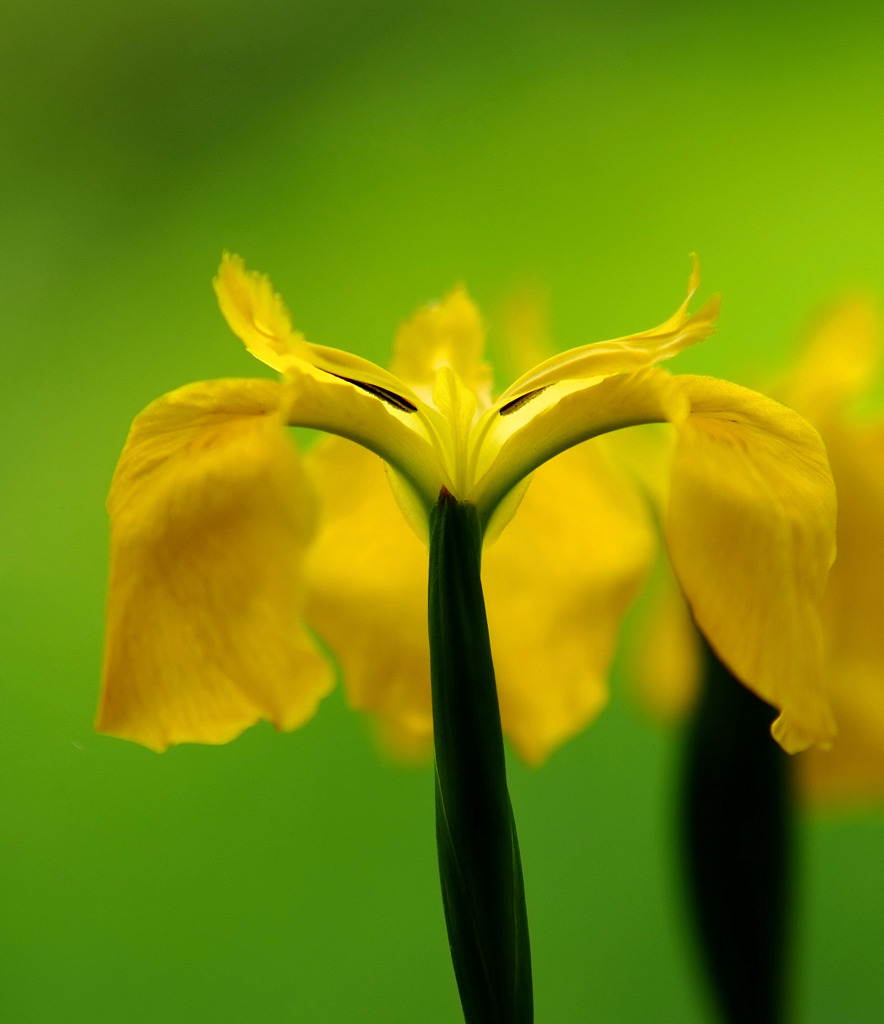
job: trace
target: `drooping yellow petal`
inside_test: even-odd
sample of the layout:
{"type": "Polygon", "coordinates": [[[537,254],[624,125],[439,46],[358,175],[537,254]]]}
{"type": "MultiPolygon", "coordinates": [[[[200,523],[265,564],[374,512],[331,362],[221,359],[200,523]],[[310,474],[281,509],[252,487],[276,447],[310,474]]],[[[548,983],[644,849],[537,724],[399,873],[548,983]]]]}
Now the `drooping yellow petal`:
{"type": "Polygon", "coordinates": [[[221,310],[231,329],[244,343],[249,351],[258,359],[279,372],[284,372],[293,358],[308,359],[309,355],[304,337],[293,329],[288,311],[268,277],[253,271],[247,271],[243,260],[237,255],[225,253],[213,284],[221,310]]]}
{"type": "Polygon", "coordinates": [[[812,751],[801,759],[802,776],[809,797],[816,799],[852,802],[884,798],[884,424],[858,428],[830,421],[824,435],[838,493],[838,557],[831,572],[823,604],[823,622],[825,645],[825,670],[840,736],[833,750],[816,756],[812,751]]]}
{"type": "Polygon", "coordinates": [[[427,552],[402,519],[386,481],[382,461],[363,448],[340,438],[326,437],[305,455],[305,465],[319,499],[320,527],[305,564],[307,587],[307,618],[338,658],[349,703],[355,708],[373,714],[385,738],[398,752],[412,756],[428,754],[431,746],[432,728],[427,621],[427,552]]]}
{"type": "Polygon", "coordinates": [[[845,657],[850,661],[879,665],[884,688],[884,422],[865,427],[829,424],[824,437],[838,492],[838,557],[830,575],[823,605],[823,617],[830,660],[845,657]]]}
{"type": "Polygon", "coordinates": [[[802,795],[811,802],[848,807],[880,802],[884,797],[884,692],[880,664],[851,662],[847,656],[841,656],[836,663],[829,663],[828,677],[832,690],[832,704],[838,727],[838,740],[831,750],[809,749],[799,756],[798,773],[802,795]]]}
{"type": "Polygon", "coordinates": [[[699,285],[699,267],[695,256],[686,299],[672,316],[656,328],[611,341],[600,342],[572,349],[544,361],[522,376],[497,399],[497,407],[504,406],[532,392],[560,381],[606,377],[616,374],[633,372],[674,356],[687,347],[705,339],[714,331],[720,305],[718,296],[713,297],[696,314],[688,315],[688,306],[699,285]]]}
{"type": "Polygon", "coordinates": [[[591,442],[559,455],[537,471],[516,515],[497,541],[484,551],[482,572],[504,732],[526,762],[538,764],[592,721],[608,700],[608,676],[622,617],[642,583],[653,560],[656,540],[647,510],[637,491],[591,442]]]}
{"type": "Polygon", "coordinates": [[[332,684],[331,672],[300,623],[302,601],[301,562],[313,528],[313,501],[306,489],[298,461],[284,430],[287,389],[270,381],[223,380],[189,385],[154,402],[135,420],[115,476],[108,503],[111,520],[111,549],[103,691],[96,728],[158,750],[180,742],[224,743],[261,718],[284,730],[308,721],[332,684]]]}
{"type": "MultiPolygon", "coordinates": [[[[516,520],[483,557],[483,576],[504,730],[522,757],[536,764],[590,722],[607,700],[607,677],[620,619],[646,572],[654,542],[642,501],[602,456],[586,447],[560,457],[538,472],[516,520]]],[[[338,657],[350,705],[374,715],[386,743],[407,757],[430,753],[432,722],[426,617],[427,553],[403,525],[383,477],[381,462],[356,445],[330,437],[312,449],[305,461],[321,502],[321,528],[307,560],[308,619],[338,657]]]]}
{"type": "Polygon", "coordinates": [[[827,746],[835,737],[835,727],[821,676],[821,642],[818,608],[834,553],[835,494],[823,446],[815,430],[795,413],[758,394],[712,378],[678,377],[691,401],[692,415],[679,423],[673,463],[666,533],[671,560],[698,625],[720,658],[752,690],[781,711],[772,733],[790,753],[816,743],[827,746]]]}
{"type": "Polygon", "coordinates": [[[481,407],[489,405],[492,374],[491,366],[483,360],[486,331],[478,310],[463,287],[454,290],[441,301],[423,308],[401,326],[397,334],[391,372],[429,400],[437,371],[443,367],[450,367],[476,396],[481,407]]]}
{"type": "Polygon", "coordinates": [[[852,421],[849,405],[869,387],[881,356],[881,313],[875,301],[858,294],[833,306],[817,323],[792,374],[778,388],[788,402],[813,421],[824,439],[838,492],[838,557],[830,574],[822,609],[825,656],[824,670],[839,731],[838,742],[830,752],[809,751],[799,759],[803,794],[814,801],[855,804],[884,798],[884,528],[884,427],[879,420],[866,426],[852,421]]]}
{"type": "Polygon", "coordinates": [[[570,447],[604,432],[642,423],[676,420],[688,412],[684,393],[663,370],[650,368],[637,372],[604,379],[600,381],[568,381],[548,387],[526,401],[518,401],[510,408],[489,410],[486,415],[494,418],[487,427],[479,452],[478,483],[468,497],[481,509],[486,522],[502,499],[515,484],[549,459],[570,447]]]}

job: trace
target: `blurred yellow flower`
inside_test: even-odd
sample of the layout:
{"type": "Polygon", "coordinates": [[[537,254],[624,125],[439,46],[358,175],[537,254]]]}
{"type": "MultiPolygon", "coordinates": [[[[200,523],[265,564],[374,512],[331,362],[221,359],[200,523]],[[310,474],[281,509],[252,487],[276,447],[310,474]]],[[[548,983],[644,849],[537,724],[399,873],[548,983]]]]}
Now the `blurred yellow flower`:
{"type": "MultiPolygon", "coordinates": [[[[790,374],[770,389],[815,424],[826,444],[838,496],[837,555],[822,602],[824,676],[840,734],[833,750],[810,750],[799,758],[797,766],[805,794],[816,799],[842,802],[884,797],[884,510],[884,419],[858,417],[850,407],[868,390],[881,355],[879,312],[867,298],[852,298],[833,308],[817,325],[790,374]]],[[[652,708],[667,718],[681,716],[693,702],[700,671],[696,633],[686,606],[670,576],[662,585],[650,612],[644,658],[636,668],[638,682],[652,708]]]]}
{"type": "Polygon", "coordinates": [[[331,673],[302,625],[302,612],[339,657],[352,704],[378,713],[399,748],[421,748],[431,728],[426,630],[426,533],[430,512],[443,489],[476,506],[488,547],[483,568],[504,729],[524,757],[537,762],[588,722],[605,700],[605,678],[621,616],[652,560],[652,534],[640,499],[604,453],[587,446],[559,454],[598,434],[641,423],[668,422],[675,430],[666,536],[674,566],[704,628],[750,686],[781,709],[775,734],[789,750],[831,740],[835,729],[817,671],[817,604],[832,557],[834,502],[825,456],[816,434],[799,416],[760,395],[708,377],[672,377],[656,365],[714,330],[717,298],[691,316],[687,306],[699,283],[695,263],[687,298],[671,318],[648,332],[574,349],[541,363],[493,400],[490,367],[481,360],[485,333],[477,311],[463,289],[419,313],[398,332],[391,373],[355,355],[310,344],[296,331],[267,278],[247,272],[240,258],[226,256],[214,284],[226,321],[254,355],[283,375],[281,382],[228,380],[192,384],[161,398],[135,419],[108,498],[112,527],[107,639],[98,729],[158,748],[184,741],[225,742],[261,717],[289,729],[308,719],[331,684],[331,673]],[[309,454],[305,471],[282,430],[289,423],[335,434],[309,454]]]}

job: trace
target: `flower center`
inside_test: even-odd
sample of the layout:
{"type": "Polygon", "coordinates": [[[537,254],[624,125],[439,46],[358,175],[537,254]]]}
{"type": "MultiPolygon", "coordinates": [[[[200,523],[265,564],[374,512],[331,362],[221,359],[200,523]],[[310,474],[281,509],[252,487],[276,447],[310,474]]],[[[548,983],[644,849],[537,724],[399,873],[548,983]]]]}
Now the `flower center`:
{"type": "Polygon", "coordinates": [[[450,365],[443,365],[435,371],[432,396],[433,404],[442,416],[445,426],[444,436],[434,438],[434,443],[455,489],[455,497],[462,499],[469,493],[472,483],[470,468],[470,440],[474,424],[477,418],[477,396],[464,382],[458,373],[450,365]]]}

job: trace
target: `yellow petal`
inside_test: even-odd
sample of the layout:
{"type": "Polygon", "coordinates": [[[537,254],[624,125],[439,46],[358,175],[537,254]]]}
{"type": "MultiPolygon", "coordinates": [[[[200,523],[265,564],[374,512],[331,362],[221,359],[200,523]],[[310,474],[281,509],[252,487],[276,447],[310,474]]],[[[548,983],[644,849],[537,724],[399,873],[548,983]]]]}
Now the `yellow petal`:
{"type": "Polygon", "coordinates": [[[282,386],[268,381],[224,380],[191,385],[155,401],[135,420],[115,476],[108,503],[111,520],[111,553],[103,691],[96,728],[158,750],[180,742],[224,743],[258,720],[265,719],[286,730],[308,721],[333,683],[330,670],[299,623],[302,600],[301,561],[313,527],[313,506],[281,417],[288,394],[282,386]]]}
{"type": "Polygon", "coordinates": [[[429,425],[419,411],[401,407],[369,390],[306,365],[289,367],[288,379],[292,397],[288,414],[289,424],[322,430],[356,442],[394,466],[423,505],[425,517],[436,500],[442,486],[453,486],[429,438],[429,425]]]}
{"type": "Polygon", "coordinates": [[[293,357],[308,358],[308,349],[303,336],[293,330],[289,314],[281,298],[274,290],[269,278],[256,272],[248,272],[240,256],[225,253],[217,275],[213,282],[220,308],[232,331],[239,337],[254,356],[279,372],[283,372],[293,357]]]}
{"type": "Polygon", "coordinates": [[[503,321],[503,343],[500,347],[502,362],[508,377],[523,376],[555,351],[550,332],[549,300],[547,292],[536,283],[525,283],[508,295],[502,311],[503,321]]]}
{"type": "Polygon", "coordinates": [[[607,681],[622,616],[641,585],[653,560],[656,543],[646,506],[635,489],[591,442],[558,456],[537,471],[514,519],[496,542],[484,551],[482,572],[504,732],[527,762],[539,764],[556,748],[589,724],[608,700],[607,681]]]}
{"type": "Polygon", "coordinates": [[[444,366],[437,372],[433,389],[433,403],[443,416],[446,430],[440,450],[454,486],[451,493],[458,499],[464,499],[469,488],[468,477],[468,468],[470,437],[477,407],[477,400],[474,392],[470,390],[450,367],[444,366]]]}
{"type": "Polygon", "coordinates": [[[840,733],[833,751],[802,759],[802,776],[807,794],[814,800],[854,802],[884,797],[884,596],[884,425],[855,428],[839,423],[829,423],[824,435],[838,491],[838,558],[833,567],[823,603],[823,623],[826,655],[825,669],[840,733]]]}
{"type": "Polygon", "coordinates": [[[719,297],[713,297],[694,316],[687,313],[688,306],[699,285],[699,267],[695,256],[686,299],[672,316],[656,328],[611,341],[600,342],[572,349],[546,360],[521,377],[498,398],[497,407],[504,406],[531,392],[563,380],[598,378],[635,371],[672,357],[685,348],[705,339],[714,331],[720,304],[719,297]]]}
{"type": "Polygon", "coordinates": [[[225,254],[213,283],[221,310],[231,329],[245,344],[250,352],[267,365],[281,373],[287,373],[294,367],[307,365],[344,380],[358,383],[388,392],[391,398],[398,396],[406,403],[420,404],[419,398],[404,384],[387,371],[368,360],[351,353],[306,342],[303,335],[293,329],[289,312],[267,276],[247,270],[240,256],[225,254]]]}
{"type": "Polygon", "coordinates": [[[784,390],[786,403],[800,410],[820,427],[819,418],[828,415],[838,406],[858,395],[868,387],[879,361],[881,326],[879,309],[869,297],[859,295],[841,302],[822,317],[810,337],[802,355],[784,390]]]}
{"type": "Polygon", "coordinates": [[[798,769],[802,795],[813,803],[841,806],[863,805],[884,800],[884,688],[880,664],[852,663],[842,656],[830,669],[827,677],[831,684],[833,709],[838,725],[838,741],[831,750],[810,749],[800,756],[798,769]]]}
{"type": "Polygon", "coordinates": [[[641,423],[675,420],[687,413],[687,406],[683,391],[672,383],[673,379],[664,371],[651,368],[633,373],[604,379],[600,382],[569,381],[550,386],[527,400],[518,400],[514,407],[488,410],[489,422],[479,450],[478,482],[469,497],[480,508],[483,522],[487,522],[502,499],[519,481],[552,457],[574,445],[605,432],[641,423]]]}
{"type": "MultiPolygon", "coordinates": [[[[426,416],[430,411],[424,401],[402,380],[380,366],[358,355],[337,349],[308,343],[307,350],[309,357],[308,362],[313,366],[343,380],[357,385],[370,392],[381,393],[386,400],[401,407],[411,406],[418,409],[426,416]]],[[[287,368],[291,366],[289,361],[287,368]]]]}
{"type": "Polygon", "coordinates": [[[879,665],[884,686],[884,423],[857,428],[829,424],[824,436],[838,492],[838,558],[831,572],[823,606],[823,619],[830,658],[846,657],[850,661],[879,665]]]}
{"type": "Polygon", "coordinates": [[[834,553],[835,494],[823,446],[814,429],[795,413],[754,392],[712,378],[679,377],[693,406],[691,416],[679,424],[674,456],[666,532],[671,560],[697,623],[719,657],[751,690],[782,711],[772,730],[784,749],[793,752],[814,743],[831,744],[836,729],[821,678],[821,644],[818,608],[834,553]]]}
{"type": "Polygon", "coordinates": [[[305,564],[307,587],[307,618],[339,659],[348,700],[352,707],[375,715],[385,739],[401,754],[417,756],[430,752],[432,730],[427,619],[427,552],[403,521],[386,481],[382,462],[374,455],[349,441],[331,437],[325,438],[305,455],[305,465],[320,502],[320,527],[305,564]]]}
{"type": "Polygon", "coordinates": [[[438,441],[441,427],[438,415],[396,377],[369,361],[346,352],[308,344],[301,335],[293,331],[288,311],[266,276],[247,271],[241,257],[225,254],[214,284],[222,311],[230,326],[254,355],[287,377],[295,394],[291,406],[290,423],[336,433],[368,447],[394,466],[403,479],[404,490],[411,503],[431,507],[443,485],[450,483],[431,448],[432,440],[438,441]]]}
{"type": "Polygon", "coordinates": [[[401,326],[396,337],[391,372],[429,399],[437,371],[445,365],[454,370],[464,383],[477,397],[481,405],[489,406],[492,370],[483,358],[486,331],[478,310],[462,286],[448,294],[442,301],[421,309],[409,320],[401,326]]]}
{"type": "MultiPolygon", "coordinates": [[[[540,469],[513,524],[483,557],[483,577],[504,731],[524,759],[537,764],[591,721],[607,700],[607,677],[621,617],[648,569],[654,542],[643,502],[602,456],[586,445],[540,469]]],[[[401,756],[428,755],[433,737],[426,619],[427,553],[403,524],[385,482],[380,461],[356,445],[328,437],[307,454],[305,462],[320,498],[322,525],[307,561],[308,619],[338,657],[350,705],[375,716],[383,739],[401,756]]]]}
{"type": "Polygon", "coordinates": [[[627,658],[627,671],[642,707],[661,722],[672,722],[681,719],[688,713],[697,697],[703,667],[700,640],[689,609],[669,567],[661,565],[641,621],[639,636],[631,646],[627,658]]]}

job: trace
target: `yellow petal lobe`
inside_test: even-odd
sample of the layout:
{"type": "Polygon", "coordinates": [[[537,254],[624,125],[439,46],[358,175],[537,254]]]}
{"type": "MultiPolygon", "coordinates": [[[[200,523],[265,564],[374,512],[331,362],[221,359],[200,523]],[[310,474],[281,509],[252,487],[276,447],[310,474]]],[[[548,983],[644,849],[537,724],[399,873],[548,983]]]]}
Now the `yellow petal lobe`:
{"type": "Polygon", "coordinates": [[[799,410],[821,429],[824,424],[820,421],[831,415],[847,401],[861,394],[869,385],[879,362],[880,354],[881,319],[877,305],[867,296],[859,295],[839,303],[822,316],[786,386],[781,389],[789,405],[799,410]]]}
{"type": "Polygon", "coordinates": [[[486,331],[479,312],[465,290],[461,287],[451,292],[441,301],[421,309],[400,327],[396,337],[391,372],[427,398],[431,395],[437,371],[444,366],[451,368],[477,397],[481,406],[490,404],[492,369],[483,359],[486,331]]]}
{"type": "Polygon", "coordinates": [[[297,458],[283,428],[287,391],[270,381],[223,380],[189,385],[156,401],[134,420],[110,492],[111,546],[103,688],[97,723],[99,731],[134,740],[158,751],[181,742],[225,743],[262,718],[282,729],[293,729],[308,720],[332,684],[331,672],[300,623],[303,594],[301,563],[313,529],[313,508],[297,458]]]}
{"type": "MultiPolygon", "coordinates": [[[[646,573],[655,545],[645,506],[634,490],[599,453],[586,446],[560,457],[538,471],[515,520],[483,556],[483,577],[504,731],[524,760],[538,764],[593,719],[607,700],[607,679],[620,620],[646,573]]],[[[380,460],[349,442],[328,437],[307,454],[305,461],[321,502],[321,527],[306,564],[308,619],[339,659],[349,704],[374,716],[385,744],[401,757],[428,755],[433,737],[426,618],[427,552],[404,525],[385,482],[380,460]]]]}
{"type": "Polygon", "coordinates": [[[484,551],[482,574],[504,733],[525,761],[538,765],[563,743],[588,726],[608,701],[608,677],[622,618],[648,573],[656,548],[655,534],[645,504],[634,487],[616,469],[592,441],[559,455],[536,472],[515,517],[499,538],[484,551]]]}
{"type": "Polygon", "coordinates": [[[850,660],[880,665],[884,687],[884,423],[868,427],[828,426],[825,439],[839,496],[838,541],[838,558],[832,569],[823,604],[823,616],[830,655],[834,658],[844,655],[850,660]]]}
{"type": "Polygon", "coordinates": [[[853,427],[830,422],[824,436],[838,490],[838,557],[832,570],[823,603],[823,621],[825,641],[825,670],[840,735],[833,750],[818,755],[811,750],[801,760],[802,777],[808,796],[826,801],[859,802],[884,798],[884,586],[884,426],[853,427]]]}
{"type": "Polygon", "coordinates": [[[711,378],[685,376],[677,379],[690,398],[692,414],[678,425],[665,532],[673,567],[690,604],[695,621],[721,659],[753,691],[782,712],[771,731],[788,752],[833,742],[836,731],[822,679],[819,604],[834,554],[835,493],[822,442],[811,426],[794,412],[754,392],[711,378]]]}
{"type": "Polygon", "coordinates": [[[350,706],[373,715],[384,740],[397,754],[416,758],[430,753],[432,730],[427,619],[428,552],[402,518],[388,485],[381,460],[358,445],[337,437],[326,437],[305,455],[305,466],[319,499],[320,527],[305,564],[307,588],[307,619],[335,654],[341,666],[344,687],[350,706]]]}

